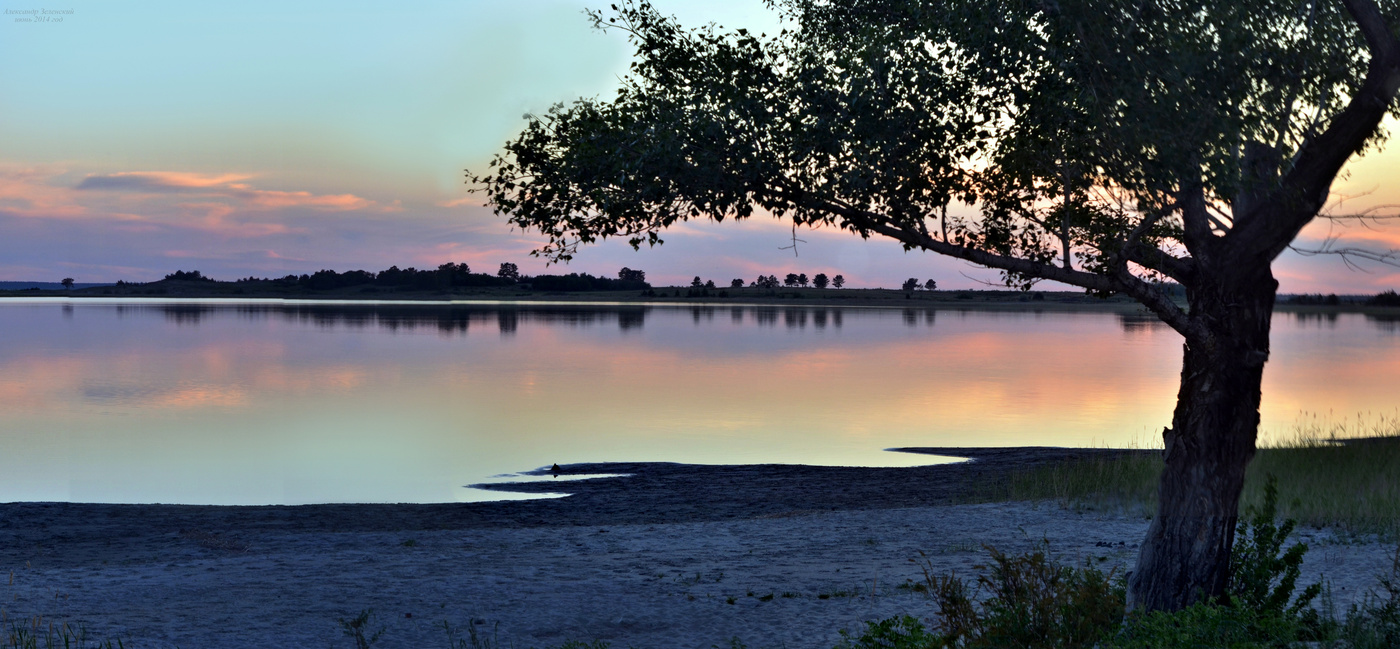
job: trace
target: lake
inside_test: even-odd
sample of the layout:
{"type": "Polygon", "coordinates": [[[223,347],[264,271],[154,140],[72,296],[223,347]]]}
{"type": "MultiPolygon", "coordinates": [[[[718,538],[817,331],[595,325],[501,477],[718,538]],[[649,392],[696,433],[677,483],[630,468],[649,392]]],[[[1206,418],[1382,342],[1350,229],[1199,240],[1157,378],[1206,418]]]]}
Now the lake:
{"type": "MultiPolygon", "coordinates": [[[[940,458],[884,451],[902,446],[1157,446],[1173,407],[1181,352],[1180,336],[1147,316],[1113,313],[754,306],[325,303],[266,301],[113,301],[53,299],[0,300],[0,501],[226,504],[293,504],[331,502],[452,502],[502,498],[466,485],[559,462],[647,461],[892,466],[928,464],[940,458]]],[[[1276,314],[1272,356],[1264,378],[1264,439],[1287,438],[1300,426],[1393,417],[1400,402],[1400,322],[1359,314],[1312,316],[1276,314]]]]}

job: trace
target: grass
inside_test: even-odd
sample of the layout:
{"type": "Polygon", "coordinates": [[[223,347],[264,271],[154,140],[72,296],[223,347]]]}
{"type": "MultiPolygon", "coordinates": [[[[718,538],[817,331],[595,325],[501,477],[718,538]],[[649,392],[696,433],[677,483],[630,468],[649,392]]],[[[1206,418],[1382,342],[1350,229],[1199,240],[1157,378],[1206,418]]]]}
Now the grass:
{"type": "MultiPolygon", "coordinates": [[[[1260,506],[1267,476],[1276,476],[1279,486],[1279,514],[1311,527],[1335,527],[1354,534],[1378,534],[1392,540],[1400,537],[1400,463],[1400,417],[1382,417],[1358,424],[1334,423],[1314,416],[1297,426],[1292,438],[1261,447],[1248,469],[1241,506],[1260,506]]],[[[1163,465],[1160,451],[1131,451],[1054,464],[1013,476],[999,491],[988,495],[990,500],[1054,500],[1070,505],[1101,509],[1116,508],[1155,514],[1157,482],[1163,465]]]]}
{"type": "Polygon", "coordinates": [[[125,645],[120,639],[112,639],[98,640],[89,638],[86,628],[65,623],[57,623],[37,617],[20,621],[4,620],[0,629],[0,649],[124,649],[125,645]]]}

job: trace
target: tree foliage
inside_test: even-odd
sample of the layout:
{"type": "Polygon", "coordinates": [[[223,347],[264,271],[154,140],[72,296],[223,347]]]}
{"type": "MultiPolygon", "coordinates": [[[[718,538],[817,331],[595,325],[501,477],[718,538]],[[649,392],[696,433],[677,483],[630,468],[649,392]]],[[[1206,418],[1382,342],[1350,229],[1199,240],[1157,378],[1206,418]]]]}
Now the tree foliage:
{"type": "Polygon", "coordinates": [[[779,287],[779,280],[773,275],[764,276],[760,275],[753,284],[755,287],[765,289],[775,289],[779,287]]]}
{"type": "Polygon", "coordinates": [[[178,270],[173,273],[168,274],[164,277],[164,281],[182,281],[211,282],[215,280],[203,275],[199,270],[188,271],[178,270]]]}
{"type": "Polygon", "coordinates": [[[468,177],[513,224],[542,232],[550,241],[538,253],[567,261],[581,244],[620,235],[636,246],[661,243],[660,230],[685,219],[747,218],[760,209],[803,226],[831,225],[868,237],[874,234],[1002,270],[1008,284],[1025,288],[1043,278],[1138,298],[1181,331],[1190,323],[1153,285],[1159,279],[1189,280],[1216,240],[1232,237],[1248,244],[1229,252],[1273,259],[1322,206],[1332,178],[1349,155],[1379,140],[1374,123],[1391,108],[1400,68],[1392,26],[1382,35],[1364,20],[1396,23],[1396,0],[1342,4],[1309,0],[1051,1],[787,0],[778,4],[788,27],[774,37],[714,27],[684,28],[646,3],[617,5],[611,14],[591,13],[595,25],[622,30],[638,51],[629,74],[612,100],[583,99],[534,117],[483,175],[468,177]]]}

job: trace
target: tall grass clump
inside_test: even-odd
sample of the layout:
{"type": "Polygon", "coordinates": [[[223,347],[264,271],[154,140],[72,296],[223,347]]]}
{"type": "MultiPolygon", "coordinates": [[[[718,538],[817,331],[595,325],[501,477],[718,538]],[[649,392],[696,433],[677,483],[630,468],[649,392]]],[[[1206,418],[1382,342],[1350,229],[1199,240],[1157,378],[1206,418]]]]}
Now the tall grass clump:
{"type": "Polygon", "coordinates": [[[1149,514],[1155,512],[1156,490],[1163,465],[1160,451],[1126,450],[1119,453],[1105,452],[1086,458],[1053,463],[1011,476],[1006,484],[1002,498],[1012,500],[1052,500],[1066,504],[1103,509],[1127,509],[1149,514]]]}
{"type": "Polygon", "coordinates": [[[0,649],[124,649],[124,643],[119,639],[98,640],[89,638],[86,628],[65,623],[56,623],[36,617],[23,621],[5,620],[0,631],[0,649]]]}
{"type": "Polygon", "coordinates": [[[1297,520],[1300,524],[1317,527],[1335,526],[1357,533],[1373,533],[1392,539],[1400,538],[1400,449],[1400,419],[1385,416],[1354,424],[1334,423],[1314,417],[1298,426],[1292,438],[1260,448],[1247,472],[1242,505],[1258,506],[1264,498],[1264,476],[1277,475],[1280,484],[1278,498],[1280,515],[1297,520]]]}

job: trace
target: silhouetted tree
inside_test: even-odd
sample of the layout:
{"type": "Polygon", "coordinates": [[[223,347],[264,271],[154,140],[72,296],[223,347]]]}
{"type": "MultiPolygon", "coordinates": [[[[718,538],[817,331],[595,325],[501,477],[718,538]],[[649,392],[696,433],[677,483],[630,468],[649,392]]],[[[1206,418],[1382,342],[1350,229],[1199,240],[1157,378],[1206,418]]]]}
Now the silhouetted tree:
{"type": "Polygon", "coordinates": [[[708,28],[685,30],[647,4],[619,3],[614,19],[591,13],[595,25],[618,25],[637,48],[637,57],[615,98],[563,103],[531,119],[485,177],[471,177],[512,224],[550,237],[541,254],[567,260],[578,244],[625,234],[633,245],[659,242],[658,232],[682,220],[744,218],[759,210],[804,226],[831,226],[999,269],[1008,285],[1024,288],[1048,279],[1104,295],[1130,295],[1184,337],[1183,370],[1171,426],[1164,431],[1166,454],[1158,507],[1128,583],[1129,606],[1173,610],[1224,593],[1244,472],[1255,451],[1261,383],[1277,286],[1270,264],[1320,212],[1337,173],[1353,154],[1379,144],[1378,128],[1400,89],[1400,10],[1392,0],[1293,3],[1260,0],[1018,1],[787,0],[780,5],[795,26],[772,38],[708,28]],[[1180,307],[1160,286],[1163,279],[1183,285],[1188,305],[1180,307]],[[956,202],[981,212],[970,219],[948,208],[956,202]]]}
{"type": "Polygon", "coordinates": [[[766,276],[760,275],[755,283],[756,288],[770,289],[774,289],[779,286],[779,282],[775,275],[770,275],[766,276]]]}
{"type": "Polygon", "coordinates": [[[936,290],[937,286],[936,282],[932,279],[928,279],[924,284],[924,289],[931,291],[936,290]]]}
{"type": "Polygon", "coordinates": [[[909,278],[904,282],[901,289],[907,292],[911,292],[915,290],[919,287],[919,281],[915,278],[909,278]]]}
{"type": "Polygon", "coordinates": [[[618,274],[619,280],[630,281],[645,282],[645,272],[641,270],[635,270],[625,267],[623,267],[618,274]]]}
{"type": "MultiPolygon", "coordinates": [[[[437,288],[446,288],[456,286],[462,286],[467,284],[471,275],[469,266],[465,263],[459,264],[449,262],[439,266],[437,271],[438,275],[437,288]]],[[[375,277],[371,276],[368,280],[374,281],[375,277]]]]}
{"type": "Polygon", "coordinates": [[[794,287],[799,284],[799,276],[794,273],[788,273],[783,282],[785,286],[794,287]]]}
{"type": "Polygon", "coordinates": [[[798,284],[803,287],[808,286],[809,282],[808,276],[804,273],[798,275],[798,284]]]}
{"type": "Polygon", "coordinates": [[[200,271],[196,270],[187,272],[178,269],[176,272],[166,275],[164,280],[183,281],[214,282],[213,279],[202,275],[200,271]]]}
{"type": "Polygon", "coordinates": [[[566,292],[620,290],[640,290],[650,288],[647,283],[635,280],[614,279],[605,277],[596,277],[586,273],[571,273],[566,275],[537,275],[529,278],[529,282],[533,290],[566,292]]]}
{"type": "Polygon", "coordinates": [[[691,287],[695,288],[699,288],[703,286],[703,281],[699,276],[695,276],[692,281],[691,287]]]}
{"type": "Polygon", "coordinates": [[[709,280],[705,282],[704,287],[708,289],[712,289],[716,288],[716,286],[713,280],[709,280]]]}
{"type": "Polygon", "coordinates": [[[832,278],[832,284],[835,288],[839,289],[843,287],[845,283],[845,279],[842,275],[838,274],[832,278]]]}
{"type": "Polygon", "coordinates": [[[813,277],[812,281],[814,286],[819,289],[825,289],[829,283],[828,277],[823,273],[819,273],[813,277]]]}
{"type": "Polygon", "coordinates": [[[744,280],[736,278],[731,280],[730,288],[740,288],[744,287],[744,280]]]}
{"type": "Polygon", "coordinates": [[[516,281],[519,279],[519,273],[517,265],[513,263],[508,262],[500,264],[497,276],[501,278],[516,281]]]}
{"type": "Polygon", "coordinates": [[[66,289],[72,289],[75,281],[73,278],[70,277],[61,279],[61,285],[66,289]]]}
{"type": "Polygon", "coordinates": [[[1394,290],[1389,290],[1370,297],[1365,304],[1373,306],[1400,306],[1400,295],[1394,290]]]}

